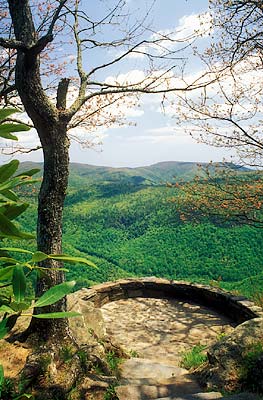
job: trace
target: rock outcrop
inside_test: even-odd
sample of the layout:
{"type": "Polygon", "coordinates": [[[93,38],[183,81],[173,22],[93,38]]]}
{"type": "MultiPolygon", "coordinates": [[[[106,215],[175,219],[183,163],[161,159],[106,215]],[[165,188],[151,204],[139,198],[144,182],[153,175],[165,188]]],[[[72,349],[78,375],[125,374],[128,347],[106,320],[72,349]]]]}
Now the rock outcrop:
{"type": "MultiPolygon", "coordinates": [[[[106,304],[120,299],[139,298],[176,299],[180,302],[189,301],[216,311],[229,318],[236,327],[230,335],[224,336],[208,350],[208,363],[199,373],[202,382],[209,389],[216,387],[233,390],[242,386],[237,385],[238,375],[245,351],[256,340],[263,340],[263,313],[261,308],[256,306],[250,301],[241,296],[235,296],[217,288],[183,282],[171,281],[155,278],[143,278],[139,279],[127,279],[98,285],[90,289],[83,289],[69,296],[70,308],[82,313],[82,317],[70,320],[72,331],[81,345],[89,345],[96,357],[103,358],[107,341],[107,333],[101,307],[106,304]],[[101,343],[101,337],[105,341],[103,347],[101,343]]],[[[167,366],[164,360],[159,357],[155,360],[147,357],[143,359],[132,359],[124,362],[120,372],[119,386],[116,390],[120,400],[198,400],[225,398],[218,392],[203,392],[194,377],[169,362],[167,366]]],[[[228,400],[253,400],[261,398],[249,393],[242,393],[227,397],[228,400]]],[[[117,347],[120,356],[122,352],[121,346],[117,347]]],[[[129,342],[129,348],[134,347],[129,342]]]]}
{"type": "Polygon", "coordinates": [[[209,388],[217,387],[226,390],[239,390],[246,385],[245,379],[249,381],[252,386],[254,381],[254,388],[263,394],[263,376],[262,372],[263,366],[263,362],[262,357],[254,360],[255,366],[250,359],[250,365],[247,365],[246,358],[247,354],[255,352],[257,346],[263,343],[263,318],[256,318],[245,322],[237,327],[228,335],[224,337],[209,348],[208,353],[208,362],[200,372],[200,376],[203,383],[209,388]],[[247,372],[251,375],[246,377],[247,372]]]}

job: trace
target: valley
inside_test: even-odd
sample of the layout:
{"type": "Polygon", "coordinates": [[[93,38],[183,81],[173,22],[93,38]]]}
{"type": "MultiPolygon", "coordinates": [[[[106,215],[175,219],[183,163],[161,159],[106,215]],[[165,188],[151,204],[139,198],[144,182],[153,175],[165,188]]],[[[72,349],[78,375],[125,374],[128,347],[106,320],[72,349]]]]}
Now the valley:
{"type": "MultiPolygon", "coordinates": [[[[209,283],[230,289],[236,289],[248,295],[261,290],[263,278],[262,270],[263,250],[263,230],[244,225],[213,223],[208,218],[199,223],[189,221],[182,221],[171,200],[180,189],[167,187],[167,182],[185,181],[190,180],[200,171],[195,163],[164,162],[147,167],[133,168],[120,168],[98,167],[81,164],[72,164],[68,192],[65,205],[63,230],[64,238],[64,252],[76,256],[87,257],[97,264],[96,270],[79,264],[70,266],[67,278],[77,280],[77,288],[88,286],[96,283],[130,276],[154,276],[180,280],[184,279],[198,282],[209,283]]],[[[23,228],[30,232],[34,231],[36,223],[37,186],[22,190],[22,197],[31,203],[31,207],[21,217],[19,222],[23,228]]],[[[34,163],[22,163],[22,168],[26,169],[39,166],[34,163]]],[[[28,243],[29,247],[35,245],[28,243]]]]}

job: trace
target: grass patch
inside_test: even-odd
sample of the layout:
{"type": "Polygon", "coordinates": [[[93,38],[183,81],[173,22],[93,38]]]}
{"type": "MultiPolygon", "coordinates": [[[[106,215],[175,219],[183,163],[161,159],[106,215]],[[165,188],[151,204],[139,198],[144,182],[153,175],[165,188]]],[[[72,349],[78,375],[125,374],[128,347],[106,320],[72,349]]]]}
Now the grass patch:
{"type": "Polygon", "coordinates": [[[207,356],[204,352],[207,346],[203,345],[199,344],[199,345],[194,346],[191,350],[187,351],[182,354],[182,359],[180,365],[182,367],[186,369],[195,369],[205,362],[207,360],[207,356]]]}
{"type": "Polygon", "coordinates": [[[106,358],[109,368],[113,373],[117,373],[119,368],[120,363],[122,362],[122,358],[119,358],[114,351],[108,351],[106,354],[106,358]]]}
{"type": "Polygon", "coordinates": [[[104,400],[118,400],[118,398],[115,390],[116,386],[116,385],[113,384],[108,387],[106,392],[104,396],[104,400]]]}
{"type": "Polygon", "coordinates": [[[59,354],[60,357],[63,362],[66,363],[70,362],[74,354],[74,351],[72,347],[70,346],[65,346],[60,349],[59,354]]]}
{"type": "Polygon", "coordinates": [[[130,349],[129,354],[130,357],[139,358],[139,353],[135,350],[131,350],[130,349]]]}

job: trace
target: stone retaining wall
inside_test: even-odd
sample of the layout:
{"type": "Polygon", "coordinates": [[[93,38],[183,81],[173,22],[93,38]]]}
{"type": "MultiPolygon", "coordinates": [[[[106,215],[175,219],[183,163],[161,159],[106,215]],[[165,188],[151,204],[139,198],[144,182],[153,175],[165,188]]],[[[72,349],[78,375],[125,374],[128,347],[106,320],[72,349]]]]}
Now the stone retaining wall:
{"type": "Polygon", "coordinates": [[[161,298],[171,298],[181,300],[192,301],[196,303],[201,304],[215,310],[224,315],[228,316],[230,319],[238,324],[250,319],[259,317],[263,318],[263,311],[260,307],[256,306],[253,302],[242,296],[236,296],[220,289],[208,286],[181,281],[171,281],[153,277],[148,278],[128,279],[119,280],[114,282],[107,282],[88,289],[82,289],[81,293],[83,301],[91,301],[97,309],[109,302],[121,299],[140,297],[161,298]]]}

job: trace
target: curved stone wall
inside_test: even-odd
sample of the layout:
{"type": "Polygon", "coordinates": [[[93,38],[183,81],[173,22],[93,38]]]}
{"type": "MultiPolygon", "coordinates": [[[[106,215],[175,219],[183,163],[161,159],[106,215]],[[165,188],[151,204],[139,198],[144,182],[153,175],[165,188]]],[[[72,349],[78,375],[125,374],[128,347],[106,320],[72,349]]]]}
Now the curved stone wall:
{"type": "Polygon", "coordinates": [[[196,303],[201,304],[217,311],[239,324],[247,320],[258,317],[263,317],[263,311],[260,307],[256,306],[253,302],[242,296],[236,296],[230,293],[217,288],[198,284],[194,284],[183,281],[171,281],[164,279],[153,277],[130,279],[125,279],[112,282],[107,282],[88,289],[81,289],[83,301],[90,301],[98,308],[109,302],[121,299],[137,297],[170,298],[181,300],[192,301],[196,303]]]}

